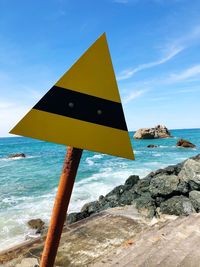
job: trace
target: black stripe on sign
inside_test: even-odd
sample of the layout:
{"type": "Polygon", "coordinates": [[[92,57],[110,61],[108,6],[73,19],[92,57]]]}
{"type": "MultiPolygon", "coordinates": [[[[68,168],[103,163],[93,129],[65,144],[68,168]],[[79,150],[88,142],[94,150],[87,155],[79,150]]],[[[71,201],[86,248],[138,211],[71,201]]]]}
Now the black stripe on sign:
{"type": "Polygon", "coordinates": [[[89,95],[78,92],[68,89],[60,88],[62,87],[53,86],[44,96],[33,108],[39,110],[64,116],[69,117],[80,120],[106,126],[127,131],[127,128],[122,107],[121,103],[119,103],[89,95]]]}

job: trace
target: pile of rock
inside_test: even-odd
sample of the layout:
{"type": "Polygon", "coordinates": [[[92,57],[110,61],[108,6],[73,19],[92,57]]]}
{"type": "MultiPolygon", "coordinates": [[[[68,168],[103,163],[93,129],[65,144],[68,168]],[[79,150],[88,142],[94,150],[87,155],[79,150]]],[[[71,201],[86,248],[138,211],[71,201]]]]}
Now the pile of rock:
{"type": "Polygon", "coordinates": [[[183,162],[173,166],[169,166],[164,169],[160,169],[151,173],[143,179],[139,179],[139,176],[133,175],[127,179],[124,185],[120,185],[115,188],[105,196],[100,196],[98,201],[91,202],[84,205],[81,212],[68,214],[67,221],[70,223],[80,220],[100,211],[113,207],[128,205],[134,204],[141,213],[150,219],[154,216],[159,216],[160,213],[176,215],[188,215],[191,213],[200,211],[200,154],[195,157],[188,159],[183,162]]]}
{"type": "Polygon", "coordinates": [[[152,139],[163,138],[167,138],[171,137],[171,135],[169,131],[166,126],[162,125],[158,125],[153,128],[142,128],[136,131],[136,132],[133,137],[135,139],[152,139]]]}

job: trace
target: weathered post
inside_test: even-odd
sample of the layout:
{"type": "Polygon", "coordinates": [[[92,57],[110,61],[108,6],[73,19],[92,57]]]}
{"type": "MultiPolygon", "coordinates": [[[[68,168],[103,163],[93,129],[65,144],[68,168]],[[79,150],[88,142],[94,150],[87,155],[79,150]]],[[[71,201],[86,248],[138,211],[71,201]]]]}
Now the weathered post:
{"type": "Polygon", "coordinates": [[[51,219],[47,236],[44,248],[40,265],[42,267],[53,267],[55,260],[63,227],[65,220],[70,199],[76,175],[83,150],[71,147],[68,147],[68,150],[64,160],[63,170],[61,175],[57,193],[55,201],[51,219]]]}

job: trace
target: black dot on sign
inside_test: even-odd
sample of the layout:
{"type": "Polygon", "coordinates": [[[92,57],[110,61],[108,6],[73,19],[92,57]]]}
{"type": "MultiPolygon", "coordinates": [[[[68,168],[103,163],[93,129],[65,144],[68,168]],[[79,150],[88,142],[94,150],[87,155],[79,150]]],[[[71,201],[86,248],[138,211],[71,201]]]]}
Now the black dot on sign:
{"type": "Polygon", "coordinates": [[[68,105],[71,109],[72,108],[74,107],[74,103],[73,102],[69,102],[68,105]]]}
{"type": "Polygon", "coordinates": [[[102,110],[98,109],[97,112],[98,115],[101,115],[102,114],[102,110]]]}

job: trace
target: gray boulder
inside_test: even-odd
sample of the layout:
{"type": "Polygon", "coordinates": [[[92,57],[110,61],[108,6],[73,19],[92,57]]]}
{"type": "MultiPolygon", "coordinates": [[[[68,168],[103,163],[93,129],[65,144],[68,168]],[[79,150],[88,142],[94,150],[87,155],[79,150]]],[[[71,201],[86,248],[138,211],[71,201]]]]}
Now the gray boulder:
{"type": "Polygon", "coordinates": [[[194,190],[200,190],[200,162],[197,160],[191,158],[185,161],[181,170],[178,175],[181,181],[184,181],[190,185],[191,191],[194,190]]]}
{"type": "Polygon", "coordinates": [[[200,191],[191,191],[189,194],[189,198],[192,204],[196,211],[196,212],[200,212],[200,191]]]}
{"type": "Polygon", "coordinates": [[[121,195],[125,190],[125,189],[124,185],[121,185],[116,187],[105,196],[106,199],[112,201],[118,201],[120,199],[121,195]]]}
{"type": "Polygon", "coordinates": [[[92,202],[87,203],[82,207],[81,212],[87,214],[89,215],[87,216],[89,216],[94,213],[98,212],[102,209],[101,208],[99,201],[94,201],[92,202]]]}
{"type": "Polygon", "coordinates": [[[140,180],[138,175],[132,175],[125,181],[125,185],[124,183],[126,190],[127,190],[131,189],[134,185],[138,183],[139,179],[140,180]]]}
{"type": "Polygon", "coordinates": [[[180,216],[181,215],[188,215],[194,212],[195,212],[195,210],[191,202],[187,197],[181,195],[179,196],[175,196],[165,201],[160,204],[160,209],[161,213],[167,214],[180,216]]]}
{"type": "Polygon", "coordinates": [[[76,222],[85,218],[89,216],[88,215],[86,212],[73,212],[75,213],[71,213],[67,215],[67,223],[70,224],[76,222]]]}
{"type": "Polygon", "coordinates": [[[155,214],[156,208],[155,201],[148,192],[146,193],[145,193],[138,198],[136,200],[136,207],[140,213],[144,216],[148,218],[153,218],[153,217],[155,214]]]}
{"type": "Polygon", "coordinates": [[[125,185],[121,185],[116,187],[105,196],[100,202],[101,209],[103,209],[113,207],[126,205],[130,205],[132,203],[134,199],[138,197],[137,193],[133,190],[135,183],[136,185],[139,180],[139,176],[132,175],[126,180],[125,185]]]}
{"type": "Polygon", "coordinates": [[[178,191],[179,178],[175,175],[171,175],[161,174],[162,175],[158,175],[152,178],[150,183],[149,190],[150,194],[154,197],[161,196],[165,196],[173,194],[173,193],[178,191]]]}
{"type": "Polygon", "coordinates": [[[119,200],[119,206],[130,205],[133,203],[136,198],[138,198],[138,193],[137,195],[134,191],[130,190],[131,191],[124,191],[119,200]]]}
{"type": "Polygon", "coordinates": [[[150,179],[147,177],[148,178],[140,179],[136,185],[134,187],[134,191],[139,195],[141,195],[146,192],[149,192],[150,179]]]}
{"type": "Polygon", "coordinates": [[[155,171],[148,174],[145,178],[148,179],[152,179],[154,177],[162,174],[171,175],[171,174],[178,175],[182,168],[183,164],[184,163],[179,163],[175,165],[171,165],[163,169],[159,169],[155,171]]]}

